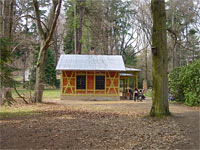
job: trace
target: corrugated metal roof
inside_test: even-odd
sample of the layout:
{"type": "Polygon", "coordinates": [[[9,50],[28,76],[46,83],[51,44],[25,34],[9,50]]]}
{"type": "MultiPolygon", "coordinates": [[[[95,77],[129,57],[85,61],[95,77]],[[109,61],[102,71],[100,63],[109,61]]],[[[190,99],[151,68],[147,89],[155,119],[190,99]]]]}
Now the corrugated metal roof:
{"type": "Polygon", "coordinates": [[[95,70],[104,71],[102,70],[111,71],[126,71],[124,63],[122,56],[118,55],[61,55],[57,65],[56,70],[95,70]]]}
{"type": "Polygon", "coordinates": [[[126,71],[141,71],[141,69],[132,68],[126,67],[125,66],[126,71]]]}

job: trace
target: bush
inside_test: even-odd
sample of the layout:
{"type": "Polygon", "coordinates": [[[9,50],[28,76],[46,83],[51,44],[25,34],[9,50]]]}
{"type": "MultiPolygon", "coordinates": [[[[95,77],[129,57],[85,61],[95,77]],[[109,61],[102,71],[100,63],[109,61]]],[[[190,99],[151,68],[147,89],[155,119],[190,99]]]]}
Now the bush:
{"type": "Polygon", "coordinates": [[[184,92],[180,77],[180,73],[182,69],[183,68],[178,67],[174,69],[173,72],[172,71],[169,75],[169,84],[170,92],[177,101],[184,101],[184,92]]]}
{"type": "Polygon", "coordinates": [[[195,62],[184,67],[180,68],[176,68],[173,72],[169,74],[169,85],[170,91],[177,100],[181,100],[182,101],[187,105],[192,106],[196,105],[200,106],[200,59],[195,62]]]}
{"type": "Polygon", "coordinates": [[[145,94],[146,97],[152,97],[152,89],[150,87],[145,94]]]}

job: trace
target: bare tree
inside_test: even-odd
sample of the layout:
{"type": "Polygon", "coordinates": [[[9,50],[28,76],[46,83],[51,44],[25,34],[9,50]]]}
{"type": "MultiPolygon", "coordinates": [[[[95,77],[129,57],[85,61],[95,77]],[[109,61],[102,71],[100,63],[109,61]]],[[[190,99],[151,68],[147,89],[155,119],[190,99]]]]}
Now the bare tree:
{"type": "Polygon", "coordinates": [[[33,0],[33,4],[34,8],[35,18],[37,26],[37,31],[39,35],[40,39],[40,49],[37,62],[36,69],[36,79],[34,95],[32,101],[33,102],[42,102],[42,99],[44,87],[44,80],[45,70],[45,66],[47,59],[47,52],[48,48],[51,44],[51,40],[57,23],[58,17],[60,13],[62,0],[52,0],[52,5],[50,9],[49,15],[48,15],[46,24],[41,22],[40,12],[38,2],[37,0],[33,0]]]}

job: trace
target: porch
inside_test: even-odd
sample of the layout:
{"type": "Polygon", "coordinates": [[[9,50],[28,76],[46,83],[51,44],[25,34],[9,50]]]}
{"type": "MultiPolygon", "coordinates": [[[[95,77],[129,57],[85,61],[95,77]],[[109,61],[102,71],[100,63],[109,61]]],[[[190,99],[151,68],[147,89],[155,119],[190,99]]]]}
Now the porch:
{"type": "Polygon", "coordinates": [[[130,94],[129,91],[130,88],[134,91],[135,88],[138,88],[138,72],[142,71],[140,69],[130,68],[126,67],[126,71],[120,73],[120,99],[122,100],[129,99],[130,94]]]}

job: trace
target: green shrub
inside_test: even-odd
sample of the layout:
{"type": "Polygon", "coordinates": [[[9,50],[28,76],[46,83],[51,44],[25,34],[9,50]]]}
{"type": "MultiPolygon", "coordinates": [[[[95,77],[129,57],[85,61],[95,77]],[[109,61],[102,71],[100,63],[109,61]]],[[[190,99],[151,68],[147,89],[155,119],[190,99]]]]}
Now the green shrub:
{"type": "Polygon", "coordinates": [[[182,101],[187,105],[192,106],[196,105],[200,106],[200,59],[195,62],[186,66],[179,68],[174,69],[174,71],[169,74],[169,85],[170,91],[175,98],[182,101]]]}
{"type": "Polygon", "coordinates": [[[174,69],[173,72],[172,71],[169,75],[168,83],[169,83],[170,92],[177,101],[184,101],[184,92],[180,77],[180,73],[182,68],[178,67],[174,69]]]}
{"type": "MultiPolygon", "coordinates": [[[[54,56],[51,50],[49,49],[48,48],[47,61],[45,67],[45,79],[44,77],[45,84],[50,86],[53,87],[59,88],[60,84],[60,81],[56,79],[56,72],[55,67],[56,69],[54,56]]],[[[33,90],[34,84],[35,86],[36,76],[36,65],[37,61],[40,48],[39,45],[35,52],[34,53],[34,57],[33,68],[31,72],[31,87],[33,90]]]]}
{"type": "Polygon", "coordinates": [[[145,96],[148,97],[152,97],[152,90],[153,89],[149,88],[146,93],[145,96]]]}

